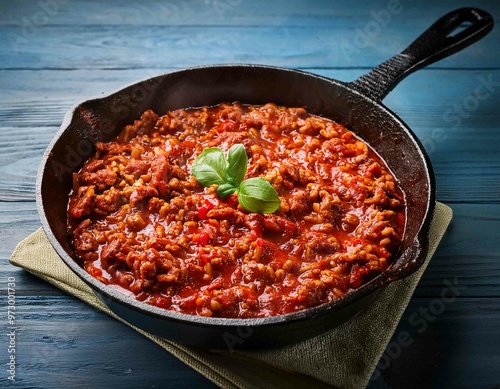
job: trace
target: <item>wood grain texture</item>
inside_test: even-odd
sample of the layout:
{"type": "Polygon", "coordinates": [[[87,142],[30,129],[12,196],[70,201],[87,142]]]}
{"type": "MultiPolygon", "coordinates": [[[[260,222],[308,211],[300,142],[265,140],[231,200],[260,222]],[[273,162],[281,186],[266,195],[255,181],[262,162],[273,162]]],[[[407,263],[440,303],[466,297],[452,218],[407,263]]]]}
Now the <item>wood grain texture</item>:
{"type": "MultiPolygon", "coordinates": [[[[391,31],[389,25],[373,44],[355,44],[352,26],[294,28],[285,26],[231,27],[186,27],[181,29],[175,26],[144,26],[137,28],[128,25],[108,26],[97,25],[90,28],[83,26],[46,26],[40,33],[28,38],[18,35],[18,27],[0,26],[0,35],[8,37],[0,42],[0,53],[3,69],[70,69],[74,68],[97,69],[112,69],[158,67],[184,67],[217,63],[264,63],[270,65],[298,68],[323,67],[355,67],[372,68],[401,51],[418,36],[413,29],[399,29],[391,31]],[[66,54],[61,56],[61,50],[66,54]]],[[[484,42],[485,47],[471,46],[466,53],[460,53],[431,66],[435,68],[459,68],[497,67],[500,54],[492,55],[488,53],[498,53],[494,40],[489,36],[484,42]]]]}
{"type": "MultiPolygon", "coordinates": [[[[29,388],[45,388],[60,387],[87,388],[90,382],[98,382],[96,387],[103,388],[109,387],[208,388],[216,387],[200,376],[192,374],[191,369],[162,349],[121,323],[69,296],[31,297],[19,297],[18,325],[21,330],[18,337],[19,377],[16,387],[29,388]]],[[[433,298],[414,298],[410,303],[379,366],[379,372],[370,383],[369,388],[419,388],[426,387],[455,388],[473,388],[478,381],[484,384],[480,387],[493,388],[498,381],[498,376],[491,374],[484,377],[484,370],[494,372],[498,363],[498,345],[500,338],[497,326],[499,299],[482,299],[460,298],[448,303],[442,309],[433,298]],[[406,335],[408,345],[398,347],[398,337],[403,331],[406,335]],[[464,370],[462,364],[464,359],[470,360],[470,370],[464,370]],[[424,321],[424,310],[429,319],[424,321]],[[491,342],[484,343],[486,336],[491,342]],[[471,340],[463,343],[465,337],[471,340]]],[[[0,377],[0,385],[6,385],[6,377],[0,377]]]]}
{"type": "Polygon", "coordinates": [[[433,388],[497,388],[500,381],[498,366],[500,359],[497,346],[500,342],[500,334],[497,329],[500,302],[497,298],[482,299],[459,298],[442,305],[437,298],[413,298],[403,316],[386,350],[370,383],[369,388],[403,388],[408,389],[433,388]],[[467,365],[463,364],[467,359],[467,365]]]}
{"type": "MultiPolygon", "coordinates": [[[[222,12],[215,1],[165,2],[155,1],[146,5],[136,3],[124,8],[121,2],[111,1],[106,3],[77,1],[61,4],[56,1],[45,0],[40,2],[28,1],[16,2],[3,13],[0,22],[0,35],[6,37],[0,43],[1,67],[14,69],[31,68],[39,69],[108,68],[181,67],[210,63],[255,62],[299,68],[312,67],[356,67],[371,68],[403,49],[440,16],[467,3],[463,2],[442,2],[426,3],[424,7],[409,1],[389,2],[383,1],[355,4],[347,9],[341,4],[332,4],[326,1],[303,2],[297,0],[291,3],[271,2],[262,7],[257,3],[244,0],[219,1],[227,5],[222,12]],[[54,3],[53,8],[39,4],[54,3]]],[[[439,68],[464,67],[498,67],[499,54],[496,48],[500,33],[495,31],[479,45],[473,45],[466,53],[459,53],[434,65],[439,68]]],[[[498,16],[490,1],[482,5],[498,16]]]]}
{"type": "MultiPolygon", "coordinates": [[[[417,135],[428,151],[436,173],[439,200],[448,203],[500,203],[500,164],[497,154],[497,146],[500,142],[497,111],[500,104],[500,70],[422,70],[404,81],[386,98],[385,104],[397,113],[417,135]],[[481,87],[481,81],[492,79],[492,92],[481,87]],[[474,100],[475,90],[490,95],[482,100],[474,100]],[[462,79],[461,83],[455,83],[457,78],[462,79]]],[[[0,99],[0,148],[4,152],[0,156],[0,200],[33,200],[35,179],[40,159],[46,147],[59,127],[65,113],[73,105],[85,99],[113,91],[127,84],[161,73],[152,69],[142,70],[110,70],[36,71],[32,70],[14,71],[1,70],[0,75],[4,80],[4,89],[7,93],[0,99]]],[[[346,81],[354,79],[360,75],[360,70],[341,70],[307,69],[325,76],[337,78],[346,81]]]]}
{"type": "MultiPolygon", "coordinates": [[[[16,353],[19,363],[15,387],[30,388],[89,388],[89,381],[93,383],[90,387],[101,388],[125,387],[123,388],[162,387],[181,388],[188,381],[188,388],[204,387],[211,388],[216,387],[200,375],[193,376],[192,369],[155,344],[145,339],[133,330],[121,323],[79,301],[66,295],[50,297],[17,297],[16,323],[18,327],[16,353]],[[164,376],[168,370],[168,379],[164,376]]],[[[0,386],[7,387],[7,378],[3,374],[0,378],[0,386]]],[[[1,354],[0,361],[5,362],[5,353],[1,354]]],[[[1,301],[5,307],[5,299],[2,295],[1,301]]],[[[18,282],[18,288],[22,290],[23,285],[18,282]]]]}
{"type": "MultiPolygon", "coordinates": [[[[26,19],[32,22],[40,20],[42,26],[63,25],[140,25],[148,24],[152,25],[199,26],[224,26],[285,25],[307,27],[311,25],[329,26],[333,24],[348,21],[354,29],[363,27],[372,12],[378,12],[389,8],[389,3],[400,12],[394,14],[402,17],[390,20],[402,28],[409,21],[414,25],[426,28],[439,16],[457,8],[472,6],[470,1],[464,0],[455,1],[449,0],[434,2],[403,0],[391,3],[386,0],[377,0],[353,2],[347,6],[341,3],[333,3],[327,0],[316,0],[304,2],[300,0],[278,1],[263,4],[255,1],[241,0],[221,1],[218,8],[213,0],[202,1],[196,0],[173,1],[151,0],[146,4],[130,3],[125,7],[122,2],[116,0],[103,2],[98,0],[58,0],[58,5],[48,1],[37,2],[30,0],[16,0],[0,14],[0,25],[23,25],[26,19]],[[47,17],[35,16],[43,12],[47,17]],[[45,2],[51,4],[44,7],[45,2]]],[[[489,10],[496,11],[495,0],[482,0],[477,5],[489,10]]]]}
{"type": "MultiPolygon", "coordinates": [[[[349,82],[403,49],[440,16],[455,8],[471,6],[469,1],[382,0],[353,2],[309,1],[192,0],[180,1],[153,0],[146,3],[111,0],[19,0],[0,3],[0,221],[0,303],[5,308],[8,277],[15,277],[19,328],[19,381],[13,385],[0,373],[0,386],[26,388],[79,387],[143,387],[210,388],[215,386],[183,363],[130,329],[33,276],[7,263],[14,246],[40,226],[35,203],[35,180],[40,158],[69,108],[80,101],[118,89],[128,83],[184,67],[207,64],[243,62],[298,68],[349,82]]],[[[428,152],[435,171],[439,200],[451,205],[454,213],[452,224],[422,278],[369,387],[374,388],[492,388],[500,386],[499,320],[500,316],[500,204],[500,30],[496,27],[491,34],[476,44],[405,79],[383,102],[401,117],[416,134],[428,152]],[[442,295],[450,283],[456,283],[461,295],[422,322],[423,313],[441,308],[442,295]],[[412,344],[398,348],[398,337],[401,333],[409,335],[412,344]]],[[[500,4],[494,0],[480,0],[472,5],[490,11],[496,20],[500,20],[500,4]]],[[[5,338],[0,337],[0,363],[6,363],[5,338]]]]}

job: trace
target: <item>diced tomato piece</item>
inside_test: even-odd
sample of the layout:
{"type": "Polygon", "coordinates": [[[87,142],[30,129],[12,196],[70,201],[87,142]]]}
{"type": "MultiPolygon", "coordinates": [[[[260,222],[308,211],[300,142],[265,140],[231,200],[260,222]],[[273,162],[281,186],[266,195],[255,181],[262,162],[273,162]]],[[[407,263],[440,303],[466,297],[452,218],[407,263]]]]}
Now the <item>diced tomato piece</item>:
{"type": "Polygon", "coordinates": [[[262,236],[262,228],[258,227],[260,226],[255,226],[255,228],[250,231],[249,236],[254,240],[260,239],[262,236]]]}
{"type": "Polygon", "coordinates": [[[198,218],[201,220],[206,220],[207,218],[208,208],[204,207],[202,207],[198,209],[198,218]]]}
{"type": "Polygon", "coordinates": [[[239,129],[239,123],[233,120],[229,119],[228,119],[219,124],[218,129],[221,132],[233,132],[239,129]]]}
{"type": "Polygon", "coordinates": [[[209,210],[210,210],[215,208],[215,204],[214,204],[207,199],[205,199],[204,202],[204,206],[209,210]]]}
{"type": "Polygon", "coordinates": [[[208,211],[209,211],[215,208],[216,205],[211,202],[207,199],[204,200],[204,205],[199,208],[198,211],[198,218],[201,220],[206,220],[208,211]]]}
{"type": "Polygon", "coordinates": [[[102,276],[102,270],[93,266],[87,271],[91,274],[91,275],[97,278],[102,276]]]}
{"type": "Polygon", "coordinates": [[[199,244],[200,245],[204,246],[208,244],[210,240],[210,236],[207,232],[203,231],[202,231],[198,234],[193,235],[193,237],[192,241],[199,244]]]}

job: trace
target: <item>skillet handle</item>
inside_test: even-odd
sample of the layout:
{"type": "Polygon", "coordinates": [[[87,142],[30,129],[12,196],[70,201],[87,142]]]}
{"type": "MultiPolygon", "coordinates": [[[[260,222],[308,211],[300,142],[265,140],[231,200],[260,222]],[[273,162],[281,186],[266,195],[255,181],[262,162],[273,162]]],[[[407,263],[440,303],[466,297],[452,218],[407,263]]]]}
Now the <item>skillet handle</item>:
{"type": "Polygon", "coordinates": [[[437,21],[403,51],[378,66],[368,73],[348,84],[352,88],[376,101],[380,101],[403,79],[412,72],[457,52],[482,38],[492,30],[494,23],[492,16],[483,10],[475,8],[461,8],[446,14],[437,21]],[[460,27],[465,28],[453,35],[460,27]]]}

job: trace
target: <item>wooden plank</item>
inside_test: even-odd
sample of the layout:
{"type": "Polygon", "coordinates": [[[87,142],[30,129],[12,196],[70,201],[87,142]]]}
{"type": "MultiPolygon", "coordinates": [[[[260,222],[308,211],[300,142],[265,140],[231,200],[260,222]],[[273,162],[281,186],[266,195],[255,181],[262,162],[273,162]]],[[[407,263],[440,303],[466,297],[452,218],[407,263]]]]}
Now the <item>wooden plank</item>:
{"type": "MultiPolygon", "coordinates": [[[[392,15],[386,26],[378,24],[374,15],[383,15],[392,1],[348,2],[281,0],[266,3],[247,0],[188,0],[181,2],[153,0],[145,4],[126,3],[116,0],[19,0],[1,3],[0,21],[0,88],[0,225],[0,304],[6,305],[6,278],[14,275],[18,289],[19,329],[18,345],[20,386],[28,388],[55,387],[214,387],[200,375],[130,329],[7,262],[16,244],[40,226],[34,201],[34,183],[39,160],[69,107],[75,102],[114,89],[126,83],[168,70],[202,64],[238,62],[255,62],[303,69],[349,81],[401,50],[439,16],[452,9],[471,5],[467,0],[423,2],[400,0],[401,12],[392,15]],[[55,11],[48,8],[57,1],[61,6],[55,11]]],[[[424,275],[387,350],[388,364],[372,382],[370,388],[409,387],[497,387],[500,381],[498,367],[500,276],[498,248],[500,237],[500,173],[499,136],[500,76],[498,44],[500,32],[497,28],[489,36],[460,53],[408,78],[383,101],[404,119],[423,142],[435,167],[439,200],[452,204],[454,220],[424,275]],[[446,283],[455,283],[461,292],[457,299],[443,305],[442,292],[449,294],[446,283]],[[397,349],[401,333],[411,340],[411,344],[397,349]],[[479,77],[491,78],[489,91],[479,77]],[[421,321],[425,312],[431,310],[432,318],[421,321]]],[[[473,5],[489,10],[497,21],[500,17],[500,5],[494,0],[478,0],[473,5]]],[[[2,353],[0,363],[5,363],[7,354],[2,353]]],[[[4,374],[0,386],[8,386],[4,374]]]]}
{"type": "MultiPolygon", "coordinates": [[[[6,262],[10,255],[20,241],[35,231],[40,227],[40,223],[36,208],[35,202],[0,202],[0,250],[1,266],[6,266],[11,269],[16,269],[6,262]]],[[[1,270],[5,270],[5,267],[1,270]]]]}
{"type": "MultiPolygon", "coordinates": [[[[339,19],[339,24],[331,26],[290,27],[273,25],[236,27],[228,26],[186,26],[181,28],[176,26],[157,26],[145,25],[140,27],[125,25],[110,26],[96,25],[90,29],[86,26],[47,26],[37,33],[27,37],[20,35],[18,26],[0,26],[0,35],[8,38],[0,41],[1,69],[72,69],[76,68],[109,69],[159,67],[173,67],[177,68],[214,63],[261,63],[298,68],[317,67],[327,68],[350,67],[371,68],[401,51],[415,39],[421,31],[409,28],[402,29],[391,24],[384,28],[376,38],[365,43],[359,43],[351,24],[344,19],[339,19]]],[[[497,47],[499,31],[463,51],[432,66],[436,68],[476,68],[480,67],[497,68],[500,56],[497,47]]]]}
{"type": "MultiPolygon", "coordinates": [[[[423,277],[415,293],[418,297],[438,297],[444,286],[444,281],[457,282],[467,287],[463,295],[467,297],[489,296],[500,297],[500,269],[498,265],[500,259],[498,249],[500,245],[500,235],[498,226],[500,222],[500,207],[496,205],[487,205],[453,204],[454,217],[451,225],[423,277]]],[[[25,288],[35,294],[60,294],[53,288],[41,282],[35,282],[34,278],[8,263],[8,259],[17,244],[40,226],[34,202],[0,202],[0,264],[0,291],[5,291],[5,283],[1,282],[3,278],[14,275],[25,288]]]]}
{"type": "MultiPolygon", "coordinates": [[[[385,99],[384,103],[399,114],[415,132],[429,152],[436,174],[438,186],[438,199],[448,203],[500,203],[499,155],[496,148],[500,140],[498,111],[500,70],[464,70],[448,71],[425,69],[405,80],[385,99]],[[488,97],[481,100],[473,98],[476,90],[483,94],[489,93],[488,97]],[[485,82],[491,89],[491,93],[484,86],[485,82]],[[485,80],[492,80],[489,84],[485,80]],[[459,77],[462,81],[457,83],[459,77]]],[[[110,92],[124,85],[160,73],[150,69],[124,70],[23,71],[1,71],[0,76],[4,80],[5,96],[0,98],[0,147],[3,152],[0,158],[0,200],[33,200],[36,173],[41,156],[61,122],[65,113],[75,102],[103,92],[110,92]]],[[[359,69],[340,70],[308,69],[325,76],[351,80],[364,72],[359,69]]]]}
{"type": "MultiPolygon", "coordinates": [[[[417,111],[412,123],[412,127],[428,117],[440,120],[442,126],[455,126],[470,121],[471,117],[465,114],[480,111],[484,113],[484,119],[493,120],[490,116],[496,113],[495,109],[500,99],[500,70],[487,68],[469,69],[445,69],[425,68],[407,77],[383,100],[385,104],[402,116],[417,111]],[[478,93],[482,96],[477,107],[468,98],[478,93]],[[463,120],[455,119],[456,114],[463,120]],[[455,104],[462,108],[458,111],[455,104]],[[469,103],[472,108],[468,111],[469,103]]],[[[10,109],[17,111],[25,108],[25,104],[32,104],[34,109],[39,106],[50,107],[51,104],[61,104],[68,107],[82,100],[113,92],[128,85],[151,77],[178,70],[175,68],[161,65],[156,67],[119,69],[94,69],[42,70],[35,69],[15,70],[0,69],[0,77],[3,92],[0,96],[0,103],[8,103],[10,109]]],[[[352,81],[369,71],[369,69],[355,67],[343,69],[310,67],[301,69],[314,74],[347,82],[352,81]]]]}
{"type": "MultiPolygon", "coordinates": [[[[439,161],[434,163],[438,192],[438,200],[450,204],[466,203],[473,204],[487,204],[500,203],[499,162],[478,161],[481,156],[468,152],[456,157],[463,157],[462,161],[447,161],[443,163],[439,161]],[[450,165],[457,173],[449,173],[450,165]]],[[[0,201],[33,201],[35,197],[35,183],[37,170],[44,150],[48,143],[41,141],[36,144],[36,150],[22,147],[17,151],[6,154],[12,159],[10,163],[4,159],[0,167],[0,201]]],[[[498,142],[498,137],[492,139],[492,142],[498,142]]],[[[495,153],[495,150],[487,150],[487,152],[495,153]]]]}
{"type": "MultiPolygon", "coordinates": [[[[445,161],[436,157],[431,156],[436,177],[439,201],[452,204],[461,203],[478,204],[482,203],[487,204],[500,203],[500,160],[484,157],[470,149],[462,152],[447,152],[445,161]]],[[[43,153],[51,138],[45,134],[38,139],[29,141],[23,142],[20,134],[16,134],[19,140],[17,148],[15,143],[0,144],[4,153],[3,158],[0,158],[0,201],[33,201],[35,197],[35,184],[37,171],[43,153]]],[[[496,147],[500,139],[500,135],[497,131],[497,136],[491,137],[491,141],[484,148],[484,152],[491,155],[495,155],[496,147]]],[[[58,129],[51,126],[50,130],[52,134],[58,129]]],[[[9,134],[15,129],[8,129],[9,134]]]]}
{"type": "MultiPolygon", "coordinates": [[[[407,78],[390,93],[384,101],[388,107],[398,113],[417,134],[424,139],[432,135],[432,130],[437,127],[446,132],[446,140],[451,139],[455,132],[460,132],[463,125],[473,125],[491,130],[498,125],[497,108],[500,103],[500,70],[481,69],[473,70],[449,70],[423,69],[407,78]],[[481,100],[473,98],[478,92],[482,96],[481,100]],[[461,83],[455,82],[460,77],[461,83]],[[432,128],[428,129],[430,123],[432,128]]],[[[0,76],[4,93],[0,98],[0,111],[1,125],[23,126],[30,125],[59,125],[67,109],[80,101],[106,93],[110,93],[131,83],[172,70],[172,68],[149,68],[144,69],[110,70],[72,70],[68,71],[50,70],[0,70],[0,76]]],[[[367,71],[363,69],[325,69],[309,68],[305,70],[313,73],[350,82],[367,71]]],[[[474,139],[474,132],[469,136],[474,139]]]]}
{"type": "MultiPolygon", "coordinates": [[[[216,388],[213,384],[167,352],[123,324],[69,296],[55,297],[18,297],[16,299],[16,325],[18,329],[16,333],[16,383],[24,388],[42,388],[59,387],[63,388],[106,387],[148,387],[197,388],[201,387],[216,388]]],[[[0,386],[7,387],[7,374],[0,376],[0,386]]],[[[4,352],[0,357],[2,364],[7,362],[8,354],[4,352]]],[[[3,294],[0,300],[5,307],[6,299],[3,294]]],[[[23,284],[17,283],[17,288],[22,288],[23,284]]]]}
{"type": "Polygon", "coordinates": [[[498,250],[500,243],[500,207],[496,205],[481,206],[483,205],[452,204],[453,213],[453,220],[436,253],[425,272],[415,293],[419,297],[439,296],[446,282],[455,282],[466,287],[463,296],[500,296],[500,268],[498,264],[500,257],[498,250]],[[469,290],[469,285],[474,285],[474,290],[469,290]]]}
{"type": "MultiPolygon", "coordinates": [[[[160,387],[179,388],[213,387],[205,379],[177,360],[164,350],[124,325],[69,296],[39,297],[18,297],[16,306],[18,331],[16,359],[18,363],[17,375],[23,387],[84,387],[98,383],[100,387],[160,387]]],[[[432,383],[441,388],[472,387],[493,387],[497,383],[498,349],[500,338],[498,327],[500,299],[496,298],[478,299],[460,297],[443,305],[436,299],[412,299],[384,356],[391,364],[386,368],[385,358],[381,360],[379,377],[373,380],[370,387],[430,387],[432,383]],[[404,346],[397,341],[401,333],[406,333],[404,346]],[[427,310],[430,320],[426,320],[422,310],[427,310]]]]}
{"type": "Polygon", "coordinates": [[[2,151],[0,158],[0,201],[20,201],[24,200],[33,201],[35,198],[35,185],[37,172],[43,153],[47,147],[55,132],[56,128],[38,127],[34,130],[26,127],[20,128],[0,129],[0,148],[2,151]]]}
{"type": "MultiPolygon", "coordinates": [[[[351,22],[353,27],[364,28],[364,24],[373,17],[372,14],[392,10],[390,22],[404,27],[409,23],[426,28],[439,17],[454,9],[471,6],[467,0],[454,1],[450,0],[428,3],[423,7],[408,0],[393,2],[385,0],[373,0],[369,2],[333,3],[327,0],[311,0],[307,2],[299,0],[276,0],[263,5],[258,2],[246,0],[208,0],[204,1],[194,0],[184,0],[180,2],[156,0],[150,0],[147,4],[131,3],[124,7],[122,2],[116,0],[112,1],[61,0],[53,1],[19,0],[4,5],[4,11],[0,16],[0,25],[15,25],[20,27],[32,25],[39,28],[56,25],[84,25],[88,26],[99,25],[166,25],[185,26],[236,25],[240,26],[257,25],[284,25],[289,26],[330,25],[340,18],[351,22]]],[[[495,0],[481,0],[475,2],[475,6],[480,7],[494,13],[499,9],[495,0]]]]}
{"type": "Polygon", "coordinates": [[[497,329],[500,316],[498,299],[479,299],[459,298],[452,300],[453,294],[447,290],[448,302],[444,303],[439,299],[412,299],[399,324],[392,339],[379,363],[378,368],[368,388],[494,388],[498,386],[500,377],[498,373],[500,334],[497,329]]]}

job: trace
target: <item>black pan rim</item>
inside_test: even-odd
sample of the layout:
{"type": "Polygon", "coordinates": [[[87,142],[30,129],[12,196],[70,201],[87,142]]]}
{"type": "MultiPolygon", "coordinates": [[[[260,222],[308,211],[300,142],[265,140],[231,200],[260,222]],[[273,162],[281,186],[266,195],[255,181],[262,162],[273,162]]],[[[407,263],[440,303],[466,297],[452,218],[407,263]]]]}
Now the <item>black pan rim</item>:
{"type": "Polygon", "coordinates": [[[292,73],[297,73],[340,86],[368,101],[378,109],[389,115],[406,133],[417,146],[425,165],[430,186],[425,216],[418,233],[415,238],[424,244],[423,257],[427,255],[428,232],[433,215],[435,204],[435,178],[430,160],[422,144],[410,128],[392,111],[382,103],[374,100],[351,88],[350,83],[329,78],[306,71],[280,67],[256,64],[222,64],[191,67],[164,73],[134,82],[108,93],[83,100],[72,106],[66,114],[60,127],[44,153],[37,173],[36,190],[36,200],[37,208],[43,229],[53,247],[66,265],[81,279],[94,290],[112,300],[142,313],[159,318],[194,325],[221,327],[269,326],[284,323],[306,320],[343,307],[356,300],[366,296],[391,281],[389,274],[383,273],[361,287],[336,300],[299,311],[287,314],[260,318],[214,318],[183,314],[149,305],[127,296],[119,291],[100,282],[85,271],[62,247],[55,236],[45,214],[43,203],[42,183],[45,170],[53,147],[72,122],[75,110],[83,104],[96,100],[103,100],[124,90],[142,83],[167,76],[204,69],[221,68],[255,68],[292,73]]]}

